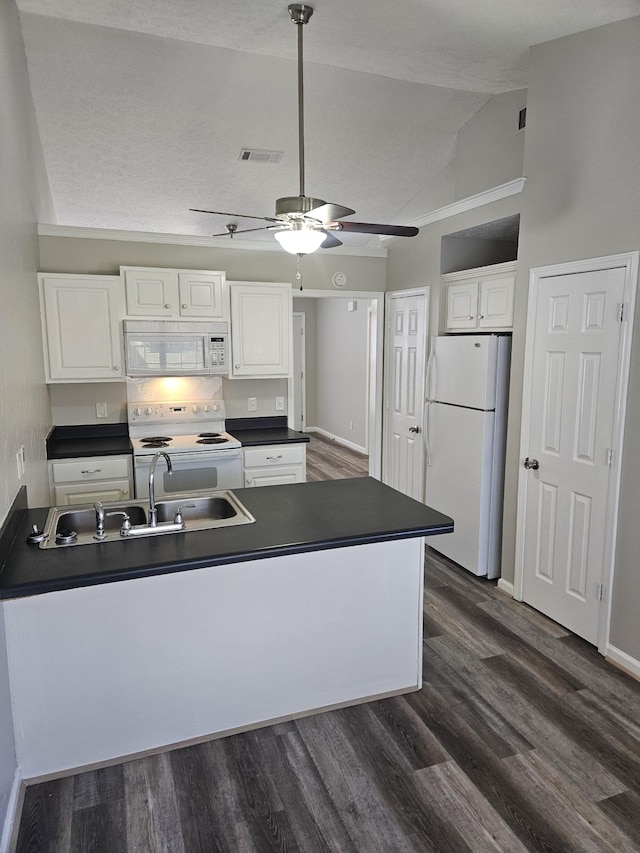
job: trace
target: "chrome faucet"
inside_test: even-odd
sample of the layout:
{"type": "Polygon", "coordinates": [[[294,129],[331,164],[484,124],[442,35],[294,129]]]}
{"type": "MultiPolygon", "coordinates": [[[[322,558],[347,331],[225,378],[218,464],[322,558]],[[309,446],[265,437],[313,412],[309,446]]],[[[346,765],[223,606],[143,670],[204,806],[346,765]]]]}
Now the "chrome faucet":
{"type": "Polygon", "coordinates": [[[96,516],[96,532],[94,538],[100,541],[106,537],[105,526],[105,511],[102,503],[98,501],[94,505],[96,516]]]}
{"type": "Polygon", "coordinates": [[[157,511],[155,499],[155,491],[154,480],[155,470],[159,457],[164,457],[167,465],[168,474],[172,476],[172,464],[169,455],[163,451],[159,451],[154,454],[149,471],[149,513],[148,526],[152,527],[156,527],[157,523],[157,511]]]}

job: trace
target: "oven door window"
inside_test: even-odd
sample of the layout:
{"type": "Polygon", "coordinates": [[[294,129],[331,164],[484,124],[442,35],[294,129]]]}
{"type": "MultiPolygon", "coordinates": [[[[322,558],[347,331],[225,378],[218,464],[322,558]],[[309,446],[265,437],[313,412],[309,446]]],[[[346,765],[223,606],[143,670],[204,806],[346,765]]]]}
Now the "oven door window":
{"type": "MultiPolygon", "coordinates": [[[[160,459],[155,469],[154,480],[156,498],[193,491],[213,491],[231,488],[239,488],[242,484],[242,468],[241,453],[237,451],[222,451],[206,453],[176,454],[171,455],[173,473],[169,476],[164,460],[160,459]]],[[[135,482],[137,498],[148,496],[148,480],[151,457],[136,458],[135,471],[135,482]]]]}

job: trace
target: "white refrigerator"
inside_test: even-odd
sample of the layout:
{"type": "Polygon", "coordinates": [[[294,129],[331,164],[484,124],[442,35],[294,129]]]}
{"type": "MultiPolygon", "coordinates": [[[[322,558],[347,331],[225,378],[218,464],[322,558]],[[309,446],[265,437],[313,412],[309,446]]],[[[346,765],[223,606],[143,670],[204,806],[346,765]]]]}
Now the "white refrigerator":
{"type": "Polygon", "coordinates": [[[428,544],[477,576],[500,577],[506,429],[511,337],[506,335],[452,335],[432,338],[427,371],[427,394],[425,439],[427,456],[426,503],[454,518],[454,533],[429,537],[428,544]]]}

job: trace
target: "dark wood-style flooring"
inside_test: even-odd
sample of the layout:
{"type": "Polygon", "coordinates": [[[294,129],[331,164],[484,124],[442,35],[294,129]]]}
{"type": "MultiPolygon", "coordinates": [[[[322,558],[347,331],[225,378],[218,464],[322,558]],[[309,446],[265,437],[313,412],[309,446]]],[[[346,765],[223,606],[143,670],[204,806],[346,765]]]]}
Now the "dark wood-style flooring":
{"type": "Polygon", "coordinates": [[[369,466],[368,456],[360,454],[317,433],[309,433],[310,442],[307,446],[307,481],[330,480],[368,476],[369,466]]]}
{"type": "Polygon", "coordinates": [[[326,713],[27,787],[17,845],[17,853],[264,853],[271,851],[310,853],[413,853],[550,851],[557,853],[640,850],[640,685],[605,662],[595,649],[544,617],[498,591],[495,582],[480,581],[427,548],[424,624],[424,685],[419,692],[326,713]]]}

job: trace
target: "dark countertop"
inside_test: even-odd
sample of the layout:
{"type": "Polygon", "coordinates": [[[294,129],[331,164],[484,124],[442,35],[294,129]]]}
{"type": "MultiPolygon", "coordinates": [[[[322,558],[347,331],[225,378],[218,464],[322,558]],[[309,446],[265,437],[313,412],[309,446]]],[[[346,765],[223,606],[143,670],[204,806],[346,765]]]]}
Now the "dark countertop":
{"type": "Polygon", "coordinates": [[[118,424],[54,426],[46,440],[47,459],[57,459],[128,454],[132,453],[132,448],[129,438],[127,423],[116,423],[118,424]]]}
{"type": "Polygon", "coordinates": [[[270,417],[226,419],[225,425],[228,432],[240,441],[243,447],[275,444],[309,442],[309,435],[287,428],[287,416],[270,417]]]}
{"type": "Polygon", "coordinates": [[[147,537],[138,539],[47,549],[25,543],[33,523],[44,526],[48,508],[23,510],[0,574],[0,600],[79,587],[277,556],[448,532],[453,530],[452,518],[409,498],[372,478],[358,478],[256,488],[234,489],[234,493],[256,519],[256,523],[218,529],[147,537]]]}

